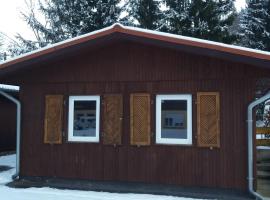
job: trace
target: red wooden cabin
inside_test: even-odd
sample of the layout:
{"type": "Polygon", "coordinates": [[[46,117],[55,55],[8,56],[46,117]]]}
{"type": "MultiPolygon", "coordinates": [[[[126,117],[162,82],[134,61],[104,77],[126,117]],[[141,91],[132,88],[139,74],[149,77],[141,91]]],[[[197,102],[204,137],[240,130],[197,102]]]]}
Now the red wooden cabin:
{"type": "Polygon", "coordinates": [[[0,83],[20,85],[19,97],[22,104],[22,122],[20,168],[20,177],[52,177],[108,181],[120,181],[171,184],[186,186],[196,186],[237,189],[246,191],[248,187],[247,136],[246,120],[248,104],[255,99],[255,80],[269,76],[270,54],[263,52],[213,42],[117,25],[54,45],[6,62],[0,65],[0,83]]]}

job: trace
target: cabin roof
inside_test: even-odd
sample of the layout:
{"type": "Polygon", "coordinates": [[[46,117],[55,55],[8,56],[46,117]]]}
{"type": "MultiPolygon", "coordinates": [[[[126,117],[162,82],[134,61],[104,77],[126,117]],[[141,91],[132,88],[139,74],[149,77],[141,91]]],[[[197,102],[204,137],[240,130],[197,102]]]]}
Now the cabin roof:
{"type": "Polygon", "coordinates": [[[107,42],[116,38],[119,40],[125,38],[126,40],[137,41],[157,45],[179,49],[183,51],[194,52],[192,53],[211,56],[240,62],[257,66],[270,68],[270,52],[263,51],[216,42],[184,36],[139,28],[126,26],[116,23],[111,26],[86,34],[51,45],[16,57],[0,63],[0,75],[12,68],[16,69],[31,64],[35,61],[37,62],[40,60],[44,61],[46,57],[48,58],[54,55],[57,56],[61,51],[70,49],[75,47],[79,47],[84,44],[91,42],[96,46],[100,41],[107,42]]]}

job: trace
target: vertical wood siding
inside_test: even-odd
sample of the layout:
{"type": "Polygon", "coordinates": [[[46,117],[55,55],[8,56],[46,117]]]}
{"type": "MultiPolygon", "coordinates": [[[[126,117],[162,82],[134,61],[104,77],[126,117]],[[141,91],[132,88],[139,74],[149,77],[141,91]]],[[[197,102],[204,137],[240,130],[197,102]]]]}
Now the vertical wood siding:
{"type": "Polygon", "coordinates": [[[0,152],[2,151],[6,151],[15,150],[16,148],[16,105],[12,102],[8,100],[4,97],[0,96],[0,152]]]}
{"type": "Polygon", "coordinates": [[[44,176],[98,180],[129,181],[176,184],[187,186],[198,186],[231,188],[247,190],[247,157],[246,114],[247,104],[253,100],[253,83],[254,75],[257,69],[252,67],[217,59],[183,53],[178,51],[131,43],[120,43],[95,51],[88,51],[80,52],[80,56],[75,56],[65,60],[51,61],[48,66],[44,65],[20,74],[21,90],[21,100],[23,105],[21,176],[44,176]],[[44,97],[48,94],[63,94],[66,101],[69,95],[86,95],[123,94],[123,125],[121,145],[116,146],[104,145],[102,141],[98,143],[67,143],[67,123],[68,107],[65,103],[63,126],[64,132],[63,145],[49,145],[43,144],[44,97]],[[155,135],[151,135],[151,145],[138,147],[130,145],[130,97],[131,93],[148,93],[151,97],[151,132],[155,133],[155,94],[192,94],[193,138],[193,146],[169,145],[161,145],[155,144],[155,135]],[[198,92],[212,92],[210,91],[220,92],[220,148],[211,150],[210,148],[199,148],[196,139],[197,122],[196,96],[198,92]]]}

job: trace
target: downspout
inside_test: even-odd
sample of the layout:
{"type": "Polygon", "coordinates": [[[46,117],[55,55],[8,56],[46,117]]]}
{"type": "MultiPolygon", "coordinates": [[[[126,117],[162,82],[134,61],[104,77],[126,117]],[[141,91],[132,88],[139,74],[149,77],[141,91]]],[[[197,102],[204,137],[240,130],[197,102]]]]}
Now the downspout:
{"type": "Polygon", "coordinates": [[[0,95],[4,96],[5,97],[11,101],[16,104],[17,108],[17,112],[16,127],[16,173],[11,177],[14,179],[15,179],[19,178],[20,162],[20,139],[21,121],[21,103],[16,99],[12,96],[5,92],[0,89],[0,95]]]}
{"type": "Polygon", "coordinates": [[[268,99],[270,98],[270,92],[258,99],[249,104],[248,109],[248,117],[247,121],[248,125],[248,180],[249,192],[257,198],[255,199],[259,199],[263,200],[265,198],[262,196],[254,191],[253,184],[254,179],[253,168],[253,108],[259,104],[264,102],[268,99]]]}

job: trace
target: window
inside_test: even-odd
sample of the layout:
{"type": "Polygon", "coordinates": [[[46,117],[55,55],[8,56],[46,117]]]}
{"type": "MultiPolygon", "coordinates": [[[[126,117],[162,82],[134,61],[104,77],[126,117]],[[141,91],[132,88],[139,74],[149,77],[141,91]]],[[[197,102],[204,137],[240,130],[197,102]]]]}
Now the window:
{"type": "Polygon", "coordinates": [[[157,95],[156,100],[156,143],[163,144],[192,144],[192,95],[157,95]]]}
{"type": "Polygon", "coordinates": [[[98,96],[70,96],[69,99],[69,113],[68,136],[68,141],[93,142],[99,142],[99,126],[100,104],[100,97],[98,96]]]}

